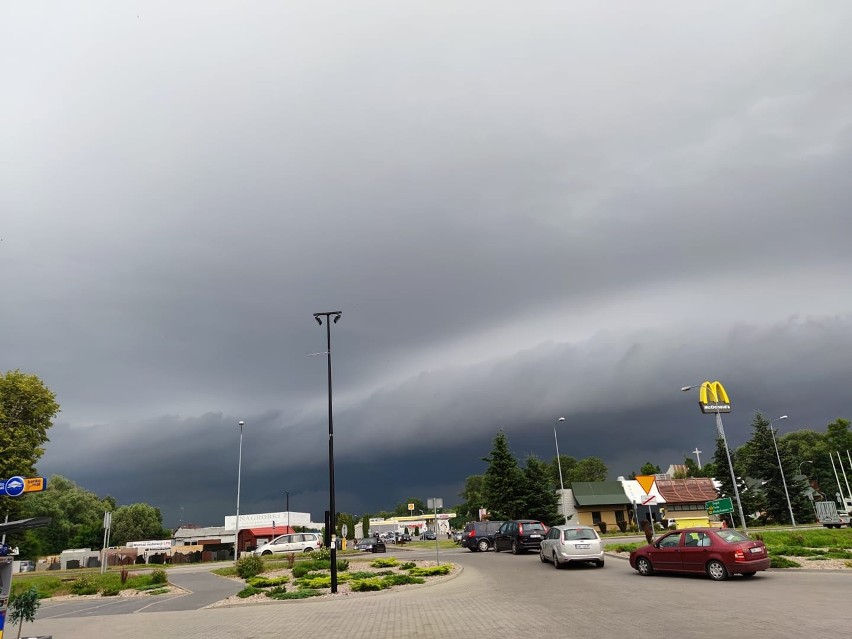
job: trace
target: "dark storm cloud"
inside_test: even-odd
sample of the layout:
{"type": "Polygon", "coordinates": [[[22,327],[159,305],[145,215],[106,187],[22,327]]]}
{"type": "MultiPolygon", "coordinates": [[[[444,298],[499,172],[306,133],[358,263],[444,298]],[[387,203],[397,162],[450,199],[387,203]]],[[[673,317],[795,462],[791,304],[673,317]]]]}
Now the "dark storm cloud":
{"type": "MultiPolygon", "coordinates": [[[[849,374],[834,343],[851,314],[849,238],[850,97],[850,41],[840,27],[852,16],[845,5],[716,4],[709,6],[559,3],[537,6],[437,3],[422,7],[373,2],[368,7],[258,4],[234,8],[151,3],[133,12],[108,2],[89,12],[28,4],[4,8],[0,39],[0,67],[9,98],[0,102],[0,288],[0,367],[35,371],[57,392],[64,409],[43,465],[103,493],[177,507],[171,484],[178,478],[204,518],[219,518],[235,473],[236,421],[246,419],[246,479],[255,506],[279,503],[281,479],[309,494],[318,517],[324,492],[325,357],[325,330],[312,323],[312,311],[343,309],[343,321],[333,328],[341,474],[353,485],[367,471],[387,474],[388,498],[460,483],[471,450],[485,455],[496,428],[505,427],[522,448],[545,455],[553,415],[580,414],[588,425],[576,446],[630,472],[626,466],[711,445],[666,424],[671,388],[716,375],[763,406],[797,378],[799,413],[821,421],[837,396],[832,380],[849,374]],[[625,437],[636,456],[594,451],[625,437]],[[393,484],[404,467],[421,484],[393,484]],[[430,474],[436,454],[451,473],[430,474]],[[543,449],[531,434],[543,428],[543,449]]],[[[352,503],[383,507],[341,484],[352,503]]]]}

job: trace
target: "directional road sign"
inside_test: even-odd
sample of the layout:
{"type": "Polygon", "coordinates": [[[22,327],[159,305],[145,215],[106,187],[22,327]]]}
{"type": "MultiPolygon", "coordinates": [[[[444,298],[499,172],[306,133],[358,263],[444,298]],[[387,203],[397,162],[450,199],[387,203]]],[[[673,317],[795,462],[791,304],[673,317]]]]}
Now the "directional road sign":
{"type": "Polygon", "coordinates": [[[731,498],[728,497],[720,499],[705,502],[705,506],[709,515],[716,515],[733,513],[733,506],[731,498]]]}

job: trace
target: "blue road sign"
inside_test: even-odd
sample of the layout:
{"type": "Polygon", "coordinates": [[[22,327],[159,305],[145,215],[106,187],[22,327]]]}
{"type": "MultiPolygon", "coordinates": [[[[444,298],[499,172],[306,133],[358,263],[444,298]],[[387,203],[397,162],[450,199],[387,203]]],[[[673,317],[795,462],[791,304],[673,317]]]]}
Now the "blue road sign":
{"type": "Polygon", "coordinates": [[[14,476],[4,481],[0,481],[0,493],[12,497],[20,496],[24,492],[25,484],[24,479],[19,476],[14,476]]]}

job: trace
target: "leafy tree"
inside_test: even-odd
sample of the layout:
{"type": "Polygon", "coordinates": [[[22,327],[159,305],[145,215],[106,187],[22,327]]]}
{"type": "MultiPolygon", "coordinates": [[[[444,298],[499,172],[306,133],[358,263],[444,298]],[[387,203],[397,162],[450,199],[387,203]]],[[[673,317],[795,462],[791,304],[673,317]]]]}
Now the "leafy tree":
{"type": "Polygon", "coordinates": [[[370,514],[364,514],[361,521],[362,525],[362,533],[363,537],[370,537],[370,514]]]}
{"type": "Polygon", "coordinates": [[[520,469],[515,458],[509,450],[508,439],[501,430],[495,437],[490,455],[482,459],[488,464],[483,483],[483,498],[484,504],[494,520],[505,519],[517,519],[523,515],[523,474],[520,469]]]}
{"type": "Polygon", "coordinates": [[[652,475],[659,474],[662,472],[659,465],[655,465],[650,462],[645,462],[647,463],[643,464],[639,471],[639,475],[652,475]]]}
{"type": "Polygon", "coordinates": [[[548,464],[531,455],[526,459],[523,471],[524,482],[522,494],[525,516],[532,519],[537,519],[549,525],[558,524],[561,520],[558,510],[558,498],[553,489],[548,464]]]}
{"type": "Polygon", "coordinates": [[[34,622],[37,611],[40,606],[40,601],[37,586],[31,585],[28,589],[21,592],[16,595],[11,595],[9,602],[10,613],[10,621],[13,623],[19,623],[17,637],[20,638],[23,621],[34,622]]]}
{"type": "Polygon", "coordinates": [[[46,516],[52,519],[51,524],[45,527],[24,532],[20,547],[22,556],[33,557],[58,553],[68,548],[100,548],[103,540],[103,518],[105,511],[111,510],[115,500],[110,497],[101,500],[96,494],[78,486],[71,480],[59,475],[54,475],[48,479],[46,491],[29,494],[23,502],[21,515],[27,517],[46,516]]]}
{"type": "Polygon", "coordinates": [[[559,462],[561,462],[563,484],[566,489],[571,487],[573,482],[586,482],[605,481],[608,475],[608,468],[600,458],[592,456],[579,460],[567,455],[560,455],[558,461],[555,456],[549,465],[554,489],[559,488],[559,462]]]}
{"type": "Polygon", "coordinates": [[[350,539],[354,539],[355,522],[355,518],[352,514],[346,513],[337,513],[336,526],[337,528],[336,533],[341,540],[344,537],[342,533],[344,523],[347,527],[347,533],[346,538],[350,539]]]}
{"type": "MultiPolygon", "coordinates": [[[[49,390],[37,376],[15,370],[0,375],[0,467],[0,477],[7,478],[17,475],[26,477],[36,475],[36,464],[44,452],[43,446],[49,439],[46,433],[52,425],[52,421],[60,409],[53,392],[49,390]]],[[[0,516],[8,515],[11,520],[17,517],[23,500],[3,499],[0,503],[0,516]]]]}
{"type": "Polygon", "coordinates": [[[163,529],[162,520],[162,515],[159,509],[144,503],[138,503],[119,507],[112,515],[111,540],[112,545],[122,545],[129,541],[138,541],[167,538],[171,537],[171,533],[163,529]]]}
{"type": "Polygon", "coordinates": [[[459,519],[465,521],[475,521],[479,519],[479,509],[484,505],[483,489],[484,475],[471,475],[465,481],[465,485],[463,490],[459,495],[464,501],[460,504],[456,510],[459,519]]]}
{"type": "Polygon", "coordinates": [[[408,516],[412,513],[408,509],[408,503],[414,503],[414,513],[424,513],[428,510],[426,504],[422,499],[410,497],[406,501],[398,503],[395,508],[392,516],[408,516]]]}

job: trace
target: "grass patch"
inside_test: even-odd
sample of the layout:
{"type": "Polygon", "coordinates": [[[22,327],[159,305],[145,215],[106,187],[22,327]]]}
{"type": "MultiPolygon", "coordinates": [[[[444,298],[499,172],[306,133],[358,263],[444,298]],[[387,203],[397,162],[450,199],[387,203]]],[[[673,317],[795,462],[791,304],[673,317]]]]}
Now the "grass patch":
{"type": "Polygon", "coordinates": [[[237,593],[238,598],[247,598],[256,594],[263,592],[261,589],[256,588],[249,586],[242,590],[237,593]]]}
{"type": "Polygon", "coordinates": [[[770,568],[797,568],[802,566],[798,562],[791,560],[783,556],[775,555],[770,557],[770,568]]]}
{"type": "Polygon", "coordinates": [[[370,562],[369,566],[376,568],[394,567],[399,564],[398,560],[392,557],[388,558],[377,559],[370,562]]]}
{"type": "Polygon", "coordinates": [[[852,528],[834,529],[819,528],[810,530],[790,531],[763,531],[750,535],[756,539],[762,539],[768,548],[781,547],[828,548],[835,548],[843,550],[852,550],[852,528]]]}
{"type": "Polygon", "coordinates": [[[222,568],[212,570],[213,573],[221,576],[228,577],[237,576],[237,570],[233,565],[228,567],[222,568]]]}
{"type": "Polygon", "coordinates": [[[165,594],[169,592],[169,588],[156,588],[158,589],[151,590],[147,593],[150,595],[156,595],[165,594]]]}
{"type": "Polygon", "coordinates": [[[282,592],[273,594],[267,593],[267,596],[273,599],[278,600],[303,599],[320,595],[323,594],[315,590],[306,589],[308,590],[300,590],[289,592],[282,592]]]}
{"type": "Polygon", "coordinates": [[[608,545],[605,548],[606,551],[628,553],[640,547],[648,545],[640,542],[634,543],[628,543],[608,545]]]}
{"type": "Polygon", "coordinates": [[[257,576],[247,580],[246,582],[247,586],[258,588],[267,588],[279,586],[289,582],[289,576],[271,577],[257,576]]]}

